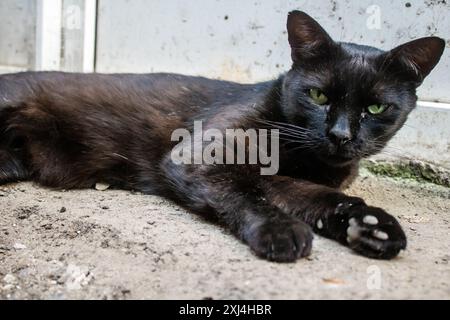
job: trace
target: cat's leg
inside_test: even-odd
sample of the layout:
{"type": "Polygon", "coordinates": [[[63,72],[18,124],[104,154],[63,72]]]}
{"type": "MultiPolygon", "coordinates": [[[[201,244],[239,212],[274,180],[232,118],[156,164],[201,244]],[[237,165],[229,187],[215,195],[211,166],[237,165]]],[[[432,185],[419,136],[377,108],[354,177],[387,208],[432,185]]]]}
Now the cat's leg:
{"type": "Polygon", "coordinates": [[[317,234],[336,240],[348,246],[357,252],[368,257],[382,259],[392,259],[402,250],[406,248],[406,237],[398,221],[382,209],[368,206],[359,198],[347,196],[338,190],[315,184],[286,177],[273,176],[264,178],[262,185],[267,201],[284,212],[300,218],[312,226],[317,234]]]}
{"type": "Polygon", "coordinates": [[[4,106],[0,103],[0,185],[25,180],[29,178],[29,173],[24,162],[25,158],[23,150],[23,140],[18,137],[8,128],[9,124],[6,120],[12,115],[12,109],[4,106]]]}
{"type": "Polygon", "coordinates": [[[251,174],[246,170],[230,166],[226,168],[222,166],[216,170],[211,166],[176,166],[169,160],[164,164],[163,169],[173,191],[172,199],[197,213],[213,214],[233,233],[244,242],[248,244],[257,255],[268,260],[280,262],[291,262],[310,254],[313,237],[311,228],[300,219],[284,213],[266,202],[258,186],[259,176],[251,174]]]}
{"type": "Polygon", "coordinates": [[[0,185],[9,183],[14,182],[22,181],[28,179],[29,175],[28,171],[23,163],[23,162],[19,155],[13,153],[8,150],[0,149],[0,185]]]}

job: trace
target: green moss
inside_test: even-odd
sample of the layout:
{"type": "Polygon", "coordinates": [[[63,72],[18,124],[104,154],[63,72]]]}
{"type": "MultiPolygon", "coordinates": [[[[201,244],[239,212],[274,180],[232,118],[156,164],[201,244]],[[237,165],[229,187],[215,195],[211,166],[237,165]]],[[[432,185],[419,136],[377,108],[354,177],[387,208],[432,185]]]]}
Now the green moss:
{"type": "Polygon", "coordinates": [[[440,168],[430,164],[419,161],[401,161],[397,162],[379,161],[364,161],[362,165],[373,174],[396,178],[409,179],[424,182],[428,182],[443,186],[450,187],[450,173],[447,169],[440,168]]]}

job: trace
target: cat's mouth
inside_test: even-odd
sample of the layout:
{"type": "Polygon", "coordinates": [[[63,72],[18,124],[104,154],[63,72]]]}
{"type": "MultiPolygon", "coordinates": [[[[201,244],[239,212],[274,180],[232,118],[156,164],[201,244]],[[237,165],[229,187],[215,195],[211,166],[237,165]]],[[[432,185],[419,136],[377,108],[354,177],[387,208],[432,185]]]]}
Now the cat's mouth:
{"type": "Polygon", "coordinates": [[[359,160],[359,158],[347,152],[341,152],[337,151],[339,152],[330,153],[326,155],[319,155],[320,159],[330,165],[335,166],[344,166],[352,163],[359,160]]]}
{"type": "Polygon", "coordinates": [[[333,164],[341,166],[355,161],[356,159],[353,157],[348,156],[344,155],[337,154],[333,155],[329,155],[327,160],[333,164]]]}

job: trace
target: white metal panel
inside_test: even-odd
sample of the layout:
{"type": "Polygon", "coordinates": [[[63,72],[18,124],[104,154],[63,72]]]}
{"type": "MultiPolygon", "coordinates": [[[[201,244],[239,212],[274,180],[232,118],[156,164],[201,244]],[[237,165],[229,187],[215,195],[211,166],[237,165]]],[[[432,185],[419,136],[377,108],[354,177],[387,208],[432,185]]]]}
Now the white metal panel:
{"type": "Polygon", "coordinates": [[[62,0],[55,0],[51,1],[45,0],[37,0],[36,31],[36,36],[35,69],[48,71],[53,70],[59,70],[61,66],[61,49],[62,15],[62,0]]]}
{"type": "Polygon", "coordinates": [[[95,55],[97,18],[97,0],[85,0],[84,6],[83,41],[83,55],[82,72],[93,72],[95,69],[95,55]]]}
{"type": "Polygon", "coordinates": [[[386,148],[385,152],[375,158],[388,158],[396,157],[420,160],[431,163],[437,164],[450,171],[450,104],[419,102],[418,107],[410,115],[405,125],[393,139],[389,144],[389,148],[386,148]]]}
{"type": "Polygon", "coordinates": [[[73,72],[94,72],[96,31],[96,0],[63,0],[62,23],[62,37],[61,70],[73,72]]]}
{"type": "MultiPolygon", "coordinates": [[[[253,0],[198,0],[194,1],[176,0],[99,0],[97,58],[97,72],[152,72],[161,71],[200,75],[249,82],[273,78],[290,67],[289,49],[285,28],[287,13],[295,9],[303,10],[316,18],[330,33],[337,40],[367,44],[387,49],[418,37],[433,35],[438,35],[446,39],[448,48],[450,45],[450,1],[416,0],[401,1],[381,0],[374,2],[370,0],[303,0],[299,1],[285,0],[275,1],[253,0]]],[[[450,102],[450,50],[446,50],[442,62],[427,80],[420,91],[420,97],[426,100],[450,102]]]]}
{"type": "Polygon", "coordinates": [[[96,16],[97,0],[1,0],[0,5],[0,72],[14,72],[28,69],[41,70],[59,70],[79,72],[94,72],[96,31],[96,16]]]}

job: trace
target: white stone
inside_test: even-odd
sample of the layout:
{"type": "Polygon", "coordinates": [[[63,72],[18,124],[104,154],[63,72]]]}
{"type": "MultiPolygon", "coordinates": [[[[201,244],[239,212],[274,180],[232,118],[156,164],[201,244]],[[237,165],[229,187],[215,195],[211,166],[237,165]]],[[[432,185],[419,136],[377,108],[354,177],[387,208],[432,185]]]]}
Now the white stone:
{"type": "Polygon", "coordinates": [[[105,183],[98,183],[95,185],[95,189],[99,191],[105,191],[109,189],[110,187],[110,185],[105,183]]]}
{"type": "Polygon", "coordinates": [[[17,281],[16,277],[11,274],[7,274],[3,279],[3,281],[7,284],[13,284],[17,283],[17,281]]]}
{"type": "Polygon", "coordinates": [[[88,271],[90,270],[86,267],[82,267],[70,264],[67,268],[64,274],[61,279],[63,280],[68,290],[79,290],[83,287],[87,285],[91,282],[93,278],[93,274],[88,271]]]}
{"type": "Polygon", "coordinates": [[[17,250],[23,250],[28,248],[23,244],[19,243],[15,243],[13,246],[14,249],[17,250]]]}
{"type": "Polygon", "coordinates": [[[320,218],[317,222],[317,227],[319,230],[323,229],[323,223],[321,219],[320,218]]]}
{"type": "Polygon", "coordinates": [[[13,289],[14,289],[15,286],[11,284],[6,284],[8,285],[3,286],[3,290],[5,291],[9,291],[13,289]]]}

